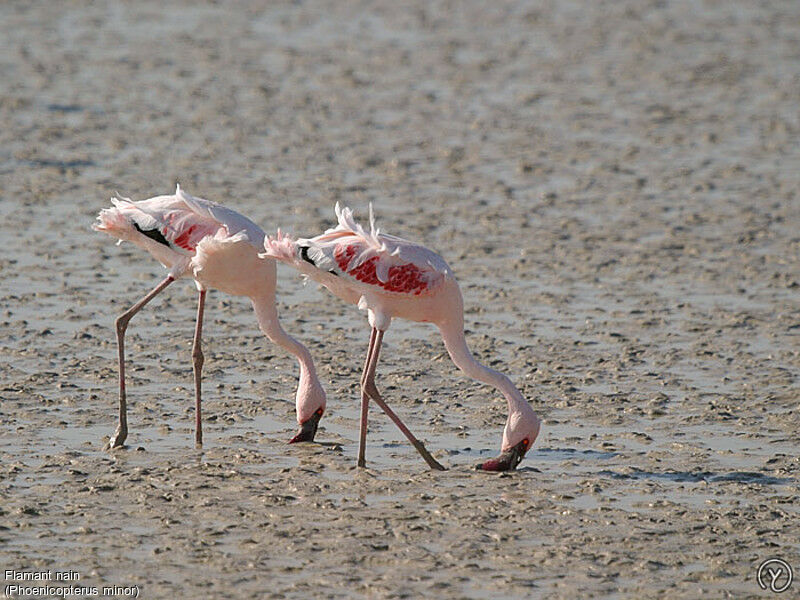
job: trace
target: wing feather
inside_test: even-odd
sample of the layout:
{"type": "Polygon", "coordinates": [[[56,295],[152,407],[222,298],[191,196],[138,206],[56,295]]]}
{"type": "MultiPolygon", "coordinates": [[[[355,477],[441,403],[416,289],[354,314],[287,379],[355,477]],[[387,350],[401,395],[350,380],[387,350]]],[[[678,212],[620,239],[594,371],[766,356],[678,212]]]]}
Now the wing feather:
{"type": "Polygon", "coordinates": [[[244,231],[249,241],[260,248],[266,235],[264,231],[255,223],[243,215],[218,203],[201,198],[193,196],[185,192],[177,184],[176,189],[176,197],[183,201],[189,209],[198,214],[212,219],[226,228],[230,236],[244,231]]]}
{"type": "Polygon", "coordinates": [[[317,267],[346,279],[366,290],[380,288],[384,292],[418,295],[437,286],[444,278],[453,276],[450,268],[438,254],[422,246],[401,238],[381,233],[376,225],[370,204],[370,231],[365,230],[355,219],[352,210],[337,203],[335,209],[338,225],[319,236],[297,240],[303,259],[317,267]]]}

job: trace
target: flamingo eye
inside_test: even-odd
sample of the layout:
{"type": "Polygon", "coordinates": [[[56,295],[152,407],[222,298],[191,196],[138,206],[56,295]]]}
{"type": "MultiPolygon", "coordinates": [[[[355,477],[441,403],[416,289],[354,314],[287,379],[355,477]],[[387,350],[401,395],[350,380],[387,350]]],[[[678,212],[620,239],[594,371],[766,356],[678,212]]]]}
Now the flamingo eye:
{"type": "Polygon", "coordinates": [[[523,447],[527,449],[530,443],[528,438],[526,438],[522,440],[523,447]]]}
{"type": "Polygon", "coordinates": [[[322,416],[323,412],[323,408],[320,407],[316,412],[315,414],[319,415],[317,416],[322,416]]]}

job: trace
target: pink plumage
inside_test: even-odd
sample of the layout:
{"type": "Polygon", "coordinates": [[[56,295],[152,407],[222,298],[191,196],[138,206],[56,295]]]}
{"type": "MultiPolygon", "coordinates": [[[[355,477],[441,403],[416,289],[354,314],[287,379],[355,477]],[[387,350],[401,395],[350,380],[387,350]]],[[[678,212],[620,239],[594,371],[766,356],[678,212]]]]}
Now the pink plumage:
{"type": "Polygon", "coordinates": [[[440,255],[416,243],[383,233],[376,228],[371,206],[369,232],[356,222],[350,208],[340,208],[337,202],[335,210],[339,225],[316,237],[295,239],[278,231],[278,236],[265,238],[262,257],[273,258],[292,265],[301,272],[322,284],[338,297],[367,311],[372,331],[362,383],[361,439],[358,464],[364,466],[368,400],[374,399],[406,435],[432,468],[442,468],[384,402],[373,381],[383,334],[389,328],[392,318],[434,323],[439,329],[448,352],[455,364],[468,375],[499,390],[508,402],[509,414],[504,430],[500,456],[479,466],[486,470],[513,470],[534,442],[539,432],[540,422],[530,406],[506,376],[477,362],[467,347],[463,329],[463,302],[460,290],[450,268],[440,255]]]}
{"type": "Polygon", "coordinates": [[[276,270],[274,261],[265,261],[257,256],[265,238],[265,232],[248,218],[222,205],[187,194],[178,186],[174,195],[159,196],[136,202],[123,198],[112,198],[113,207],[101,210],[93,229],[132,243],[147,251],[169,270],[167,277],[147,295],[117,319],[116,326],[119,351],[119,387],[120,407],[119,424],[108,445],[112,447],[122,446],[127,436],[127,422],[124,347],[124,334],[130,319],[169,284],[182,277],[193,277],[199,293],[197,318],[192,356],[195,377],[196,421],[196,443],[202,445],[201,400],[201,373],[204,360],[201,348],[202,325],[207,288],[215,288],[229,294],[250,297],[260,328],[268,338],[296,356],[300,365],[300,374],[296,398],[297,414],[300,430],[291,442],[313,440],[319,420],[324,412],[326,399],[308,350],[285,332],[279,323],[275,304],[276,270]]]}

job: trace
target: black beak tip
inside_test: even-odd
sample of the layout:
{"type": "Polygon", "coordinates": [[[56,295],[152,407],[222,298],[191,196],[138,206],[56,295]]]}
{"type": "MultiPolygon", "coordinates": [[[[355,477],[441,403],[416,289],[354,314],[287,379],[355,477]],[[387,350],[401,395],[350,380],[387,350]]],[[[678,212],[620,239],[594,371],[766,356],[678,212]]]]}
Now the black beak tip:
{"type": "Polygon", "coordinates": [[[501,472],[515,470],[516,465],[505,457],[501,455],[500,457],[483,462],[476,465],[475,469],[480,471],[495,472],[501,472]]]}
{"type": "Polygon", "coordinates": [[[514,447],[509,450],[503,452],[497,457],[475,465],[475,470],[494,472],[514,471],[524,456],[524,452],[518,447],[514,447]]]}
{"type": "Polygon", "coordinates": [[[290,444],[305,442],[313,442],[317,431],[318,425],[322,415],[321,411],[320,411],[300,425],[300,428],[297,434],[287,442],[290,444]]]}
{"type": "Polygon", "coordinates": [[[293,437],[287,443],[292,444],[304,442],[313,442],[314,438],[315,432],[309,433],[307,432],[301,427],[300,431],[293,437]]]}

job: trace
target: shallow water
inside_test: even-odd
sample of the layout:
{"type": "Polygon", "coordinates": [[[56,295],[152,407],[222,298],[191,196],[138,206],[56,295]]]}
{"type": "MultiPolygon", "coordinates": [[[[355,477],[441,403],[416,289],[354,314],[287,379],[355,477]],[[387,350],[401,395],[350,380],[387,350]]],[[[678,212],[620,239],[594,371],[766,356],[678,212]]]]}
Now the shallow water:
{"type": "Polygon", "coordinates": [[[765,597],[754,578],[760,561],[777,555],[800,569],[797,516],[800,239],[798,235],[798,4],[586,2],[418,4],[240,4],[235,12],[222,6],[72,3],[68,7],[12,2],[0,5],[0,72],[0,229],[5,243],[0,258],[0,569],[76,569],[85,584],[140,585],[143,597],[249,597],[634,598],[765,597]],[[114,191],[138,199],[173,190],[176,182],[195,194],[227,203],[265,227],[308,235],[330,228],[337,199],[365,217],[370,200],[383,230],[426,243],[447,258],[463,289],[467,338],[477,358],[510,376],[543,419],[542,434],[516,473],[497,475],[471,469],[498,451],[507,407],[494,391],[464,379],[451,364],[433,326],[395,322],[386,337],[378,376],[385,398],[449,471],[432,474],[387,418],[372,408],[365,470],[356,469],[360,374],[369,335],[364,316],[279,266],[279,309],[286,329],[310,347],[330,399],[316,444],[286,446],[294,431],[295,363],[258,333],[248,301],[210,292],[205,326],[204,449],[194,449],[191,341],[196,298],[191,282],[173,285],[132,321],[128,336],[130,435],[125,450],[101,450],[117,419],[114,318],[163,278],[163,270],[131,244],[118,245],[88,228],[114,191]]]}

